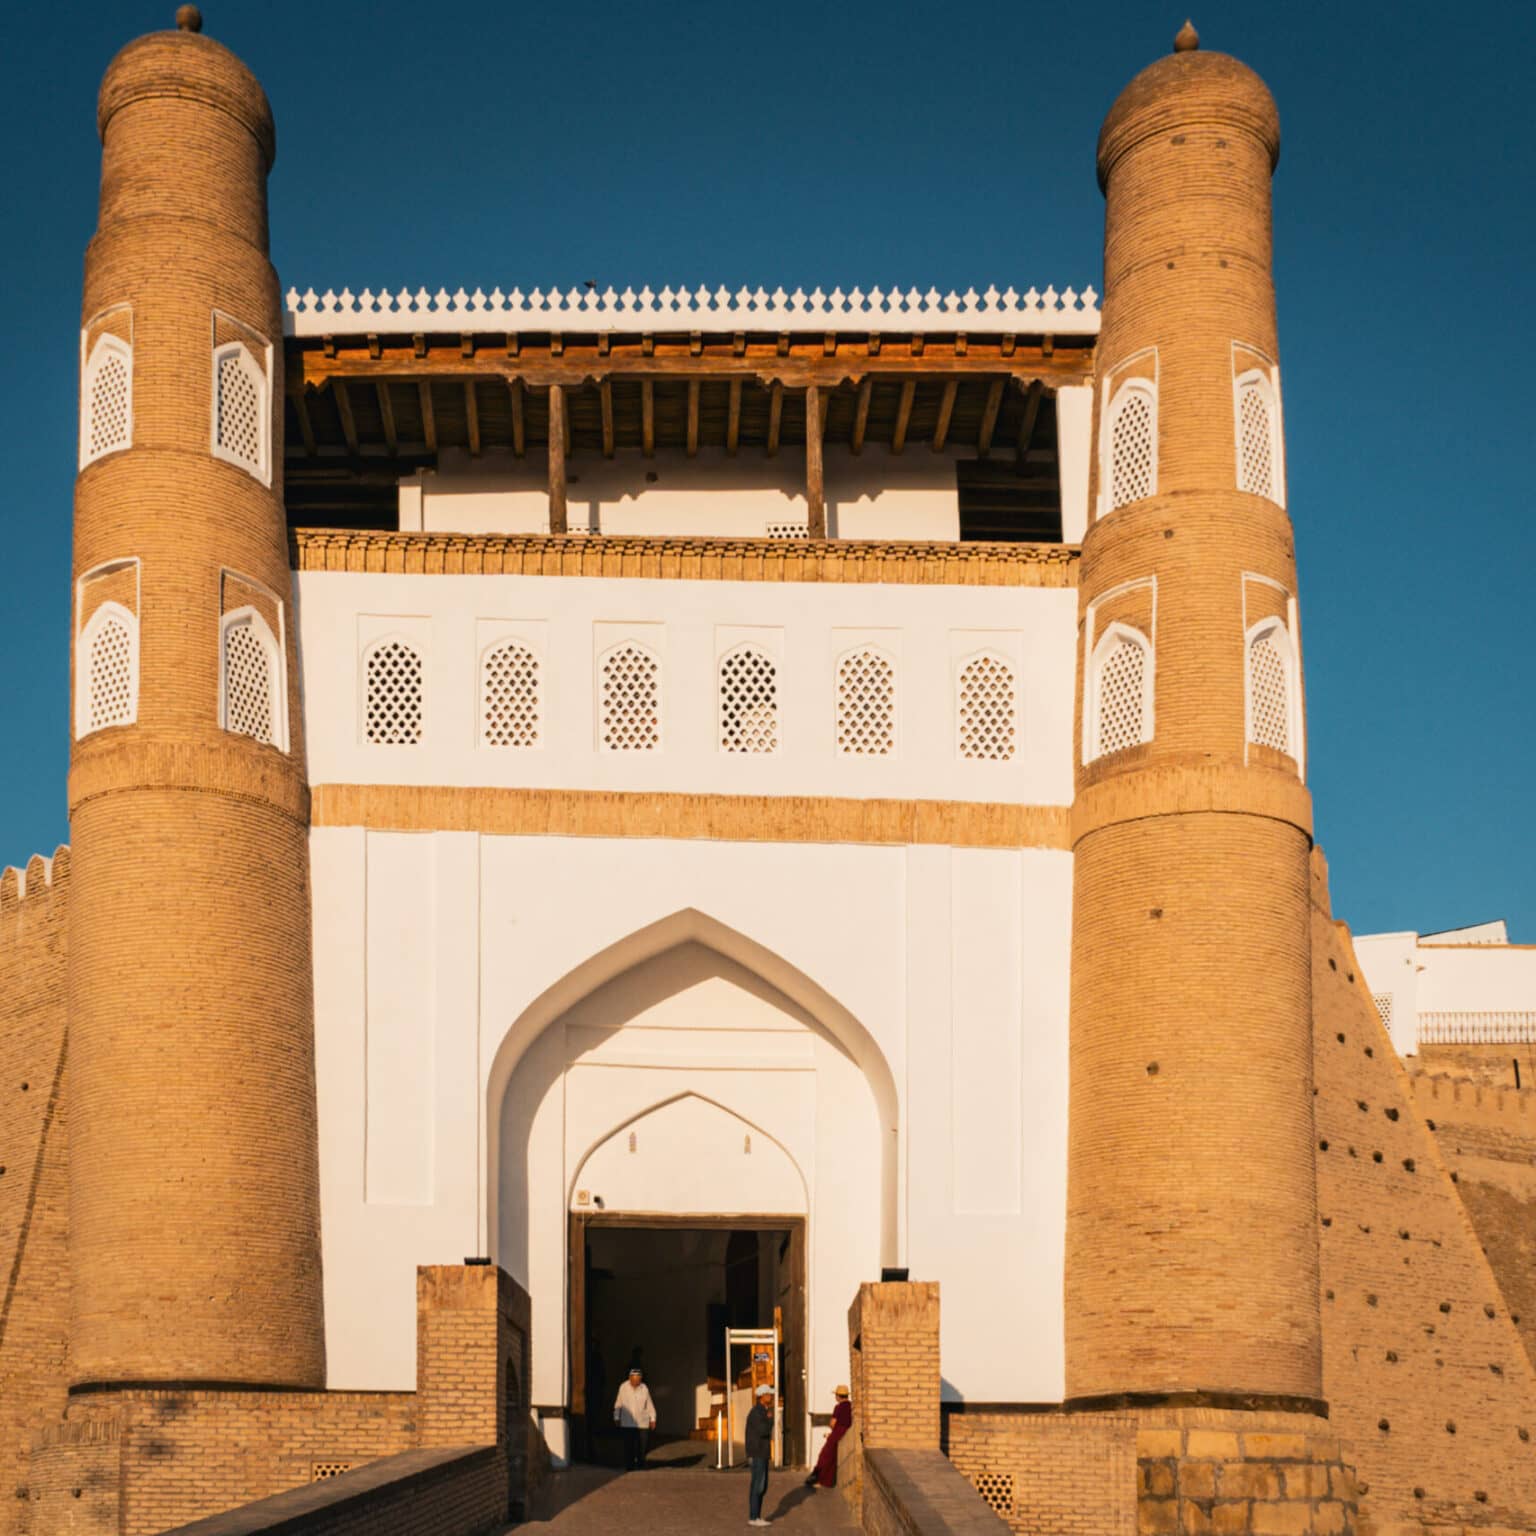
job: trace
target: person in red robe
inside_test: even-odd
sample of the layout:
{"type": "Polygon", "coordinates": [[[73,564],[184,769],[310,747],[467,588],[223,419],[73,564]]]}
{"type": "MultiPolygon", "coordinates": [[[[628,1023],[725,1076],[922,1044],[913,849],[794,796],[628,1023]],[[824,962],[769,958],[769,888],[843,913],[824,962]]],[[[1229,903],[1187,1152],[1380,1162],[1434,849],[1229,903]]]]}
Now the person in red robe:
{"type": "Polygon", "coordinates": [[[845,1384],[835,1388],[836,1403],[832,1417],[831,1428],[814,1468],[806,1481],[806,1487],[834,1488],[836,1483],[839,1443],[851,1425],[852,1413],[849,1389],[845,1384]]]}

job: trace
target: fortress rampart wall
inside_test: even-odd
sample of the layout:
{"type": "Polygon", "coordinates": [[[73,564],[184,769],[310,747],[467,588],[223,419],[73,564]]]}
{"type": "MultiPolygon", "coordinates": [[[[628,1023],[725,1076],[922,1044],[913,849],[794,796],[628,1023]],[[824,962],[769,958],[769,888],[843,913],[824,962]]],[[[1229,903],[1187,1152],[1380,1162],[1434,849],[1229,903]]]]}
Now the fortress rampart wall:
{"type": "MultiPolygon", "coordinates": [[[[1313,912],[1313,954],[1318,1204],[1320,1224],[1324,1387],[1333,1425],[1358,1471],[1362,1518],[1379,1530],[1428,1525],[1497,1530],[1536,1528],[1536,1462],[1530,1437],[1536,1430],[1536,1379],[1509,1307],[1487,1259],[1423,1108],[1371,1001],[1345,926],[1329,920],[1325,903],[1313,912]]],[[[1507,1104],[1489,1107],[1500,1124],[1523,1111],[1507,1104]]]]}
{"type": "Polygon", "coordinates": [[[22,870],[7,867],[0,876],[0,1187],[0,1536],[16,1533],[22,1507],[10,1492],[21,1480],[27,1445],[44,1425],[57,1419],[65,1404],[69,1298],[67,1250],[68,1148],[65,1108],[66,1050],[65,961],[70,852],[61,846],[51,860],[35,855],[22,870]]]}

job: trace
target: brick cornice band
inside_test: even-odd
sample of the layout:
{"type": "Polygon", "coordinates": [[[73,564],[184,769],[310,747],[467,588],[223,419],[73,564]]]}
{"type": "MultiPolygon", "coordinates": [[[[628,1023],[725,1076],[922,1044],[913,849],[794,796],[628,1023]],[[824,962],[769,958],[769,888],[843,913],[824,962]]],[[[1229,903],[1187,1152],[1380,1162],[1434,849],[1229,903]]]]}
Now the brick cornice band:
{"type": "Polygon", "coordinates": [[[244,738],[229,736],[227,745],[213,746],[182,741],[146,739],[143,733],[113,741],[109,735],[77,743],[74,763],[68,777],[68,803],[72,817],[82,806],[101,796],[136,790],[184,790],[215,794],[267,806],[301,824],[308,824],[311,792],[293,773],[286,759],[273,749],[260,747],[244,738]]]}
{"type": "Polygon", "coordinates": [[[1180,766],[1163,765],[1108,778],[1080,789],[1071,814],[1071,839],[1073,847],[1090,834],[1112,824],[1174,814],[1210,812],[1260,816],[1291,824],[1311,838],[1313,822],[1309,791],[1291,773],[1283,769],[1180,766]]]}
{"type": "Polygon", "coordinates": [[[321,784],[312,789],[312,824],[318,827],[354,826],[393,831],[468,831],[505,835],[672,838],[751,842],[806,842],[1068,849],[1068,807],[905,799],[871,800],[807,796],[725,795],[425,786],[321,784]]]}
{"type": "Polygon", "coordinates": [[[780,582],[962,585],[1076,588],[1080,550],[1074,546],[1054,545],[830,540],[826,541],[636,536],[463,535],[300,529],[291,536],[291,561],[298,572],[572,576],[780,582]]]}

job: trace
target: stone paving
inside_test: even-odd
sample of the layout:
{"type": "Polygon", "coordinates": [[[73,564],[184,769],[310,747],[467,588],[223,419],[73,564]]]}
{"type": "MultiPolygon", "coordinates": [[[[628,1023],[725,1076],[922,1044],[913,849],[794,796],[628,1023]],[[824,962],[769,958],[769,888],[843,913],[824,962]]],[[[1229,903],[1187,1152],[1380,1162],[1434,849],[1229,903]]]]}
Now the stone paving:
{"type": "MultiPolygon", "coordinates": [[[[534,1530],[560,1536],[661,1536],[665,1533],[747,1530],[748,1476],[744,1468],[719,1472],[712,1469],[659,1467],[625,1475],[605,1468],[577,1465],[553,1475],[534,1501],[529,1521],[513,1530],[534,1530]]],[[[834,1490],[809,1491],[803,1487],[804,1470],[789,1469],[772,1473],[763,1512],[787,1536],[846,1536],[859,1530],[841,1494],[834,1490]]]]}

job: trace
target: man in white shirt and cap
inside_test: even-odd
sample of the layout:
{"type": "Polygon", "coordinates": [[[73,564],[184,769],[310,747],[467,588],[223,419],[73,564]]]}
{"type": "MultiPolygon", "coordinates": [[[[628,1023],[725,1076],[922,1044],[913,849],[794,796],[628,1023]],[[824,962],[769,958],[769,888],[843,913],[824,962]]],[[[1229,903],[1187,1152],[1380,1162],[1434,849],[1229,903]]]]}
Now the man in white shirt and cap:
{"type": "Polygon", "coordinates": [[[614,1406],[614,1421],[621,1429],[624,1441],[626,1470],[640,1470],[644,1467],[649,1433],[656,1423],[656,1416],[652,1400],[639,1365],[632,1365],[627,1378],[619,1387],[614,1406]]]}

